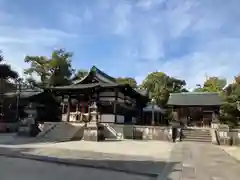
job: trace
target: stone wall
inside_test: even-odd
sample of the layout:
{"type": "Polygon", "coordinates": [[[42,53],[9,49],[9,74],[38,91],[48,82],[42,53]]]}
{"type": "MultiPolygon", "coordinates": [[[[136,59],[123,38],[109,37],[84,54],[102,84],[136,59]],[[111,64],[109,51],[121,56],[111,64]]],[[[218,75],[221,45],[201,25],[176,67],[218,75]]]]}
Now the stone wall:
{"type": "Polygon", "coordinates": [[[170,127],[154,126],[149,126],[131,125],[125,125],[113,124],[109,124],[111,127],[115,129],[115,131],[122,134],[124,139],[129,139],[148,140],[158,140],[167,141],[171,140],[170,129],[170,127]]]}

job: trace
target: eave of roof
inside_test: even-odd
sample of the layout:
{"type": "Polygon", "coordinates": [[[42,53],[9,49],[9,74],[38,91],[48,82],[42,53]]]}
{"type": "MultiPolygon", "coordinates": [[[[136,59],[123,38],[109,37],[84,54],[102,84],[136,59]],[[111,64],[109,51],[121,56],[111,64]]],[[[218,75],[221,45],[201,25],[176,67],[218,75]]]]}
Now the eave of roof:
{"type": "Polygon", "coordinates": [[[182,106],[218,106],[222,105],[222,101],[220,96],[219,93],[201,92],[189,92],[185,93],[171,93],[167,104],[169,105],[182,106]]]}
{"type": "Polygon", "coordinates": [[[126,88],[125,90],[127,91],[134,96],[142,97],[142,98],[146,99],[147,102],[148,98],[148,97],[144,95],[143,95],[132,88],[130,85],[126,84],[108,83],[92,83],[90,84],[76,84],[65,86],[59,86],[55,87],[45,88],[45,90],[49,91],[63,92],[63,93],[67,91],[76,91],[74,92],[81,90],[86,90],[94,88],[112,88],[117,87],[122,88],[126,88]]]}
{"type": "Polygon", "coordinates": [[[99,69],[95,66],[93,66],[85,77],[71,85],[65,86],[60,86],[48,88],[44,89],[47,90],[56,90],[60,91],[69,90],[81,90],[95,88],[100,87],[104,88],[111,87],[125,87],[134,94],[140,96],[145,97],[143,98],[148,98],[146,91],[145,93],[137,91],[139,90],[134,89],[127,84],[120,84],[116,82],[115,78],[112,77],[108,75],[99,69]],[[96,83],[91,83],[93,82],[87,83],[85,82],[88,81],[88,78],[92,78],[95,76],[98,82],[96,83]]]}

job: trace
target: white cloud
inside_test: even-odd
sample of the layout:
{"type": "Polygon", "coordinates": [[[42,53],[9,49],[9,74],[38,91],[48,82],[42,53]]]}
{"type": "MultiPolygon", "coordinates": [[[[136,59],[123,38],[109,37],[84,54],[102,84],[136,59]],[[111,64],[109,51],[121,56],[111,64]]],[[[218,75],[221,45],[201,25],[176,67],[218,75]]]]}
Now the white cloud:
{"type": "Polygon", "coordinates": [[[115,24],[114,22],[115,29],[115,33],[118,34],[123,34],[123,35],[128,32],[129,32],[130,23],[131,23],[129,18],[131,15],[132,6],[130,4],[126,3],[118,4],[114,10],[114,18],[115,24]]]}
{"type": "Polygon", "coordinates": [[[63,12],[61,18],[59,18],[59,21],[63,23],[62,25],[63,25],[65,29],[72,30],[72,28],[77,27],[79,27],[81,24],[83,20],[78,15],[68,12],[63,12]]]}
{"type": "Polygon", "coordinates": [[[3,54],[8,63],[10,63],[14,69],[18,71],[23,76],[23,70],[28,65],[23,62],[25,55],[48,55],[49,51],[54,48],[61,47],[63,40],[75,37],[77,36],[73,34],[68,34],[59,30],[49,29],[41,29],[21,28],[17,28],[5,26],[0,26],[0,48],[3,52],[3,54]]]}
{"type": "Polygon", "coordinates": [[[172,76],[175,76],[181,79],[185,79],[190,89],[194,88],[196,84],[203,83],[206,76],[215,76],[226,77],[229,83],[232,81],[233,76],[239,73],[240,53],[238,49],[240,42],[240,32],[235,30],[240,28],[239,19],[240,21],[240,12],[236,10],[240,3],[237,1],[231,1],[230,5],[225,6],[223,1],[211,3],[208,1],[165,1],[165,8],[158,7],[162,9],[159,11],[156,6],[162,5],[163,1],[153,6],[153,1],[139,1],[135,8],[128,17],[117,21],[119,26],[125,29],[126,24],[128,24],[127,31],[124,31],[121,35],[126,38],[126,43],[124,49],[126,53],[124,58],[126,59],[125,65],[126,69],[132,70],[131,65],[129,68],[129,62],[136,64],[135,72],[137,81],[141,81],[149,72],[157,70],[163,71],[172,76]],[[168,52],[168,43],[177,43],[181,44],[177,48],[178,53],[183,53],[180,57],[176,56],[170,57],[174,54],[168,52]],[[141,15],[141,11],[137,8],[144,8],[145,12],[144,16],[141,15]],[[192,49],[184,53],[186,46],[192,49]],[[188,41],[183,39],[187,37],[188,41]]]}
{"type": "Polygon", "coordinates": [[[149,10],[155,6],[160,4],[164,2],[166,0],[139,0],[136,5],[136,6],[141,8],[145,10],[149,10]]]}
{"type": "MultiPolygon", "coordinates": [[[[193,52],[192,54],[185,56],[181,58],[172,59],[171,61],[160,62],[156,62],[148,65],[148,62],[144,62],[139,68],[139,69],[143,68],[149,70],[149,69],[156,70],[151,67],[159,68],[157,70],[164,72],[169,75],[175,77],[186,80],[187,82],[187,87],[192,90],[196,84],[203,83],[206,79],[206,77],[215,76],[225,78],[227,78],[228,83],[232,83],[233,77],[239,73],[240,53],[235,46],[235,45],[240,43],[240,39],[223,39],[223,40],[212,42],[207,45],[198,52],[193,52]],[[225,49],[227,46],[229,49],[227,52],[225,49]]],[[[138,82],[140,82],[144,79],[145,75],[142,75],[137,77],[138,82]]]]}
{"type": "MultiPolygon", "coordinates": [[[[203,83],[206,75],[211,76],[224,76],[230,81],[239,72],[240,54],[238,49],[240,42],[240,10],[239,12],[240,1],[232,0],[227,3],[223,0],[216,1],[202,0],[155,0],[121,1],[101,0],[94,3],[83,3],[67,5],[67,4],[62,5],[62,11],[58,9],[56,15],[59,22],[58,27],[77,33],[85,38],[79,40],[83,44],[89,42],[83,42],[84,40],[89,41],[90,37],[94,37],[91,42],[97,39],[95,45],[99,46],[99,39],[106,38],[106,42],[117,48],[113,52],[117,52],[114,57],[109,58],[107,53],[104,57],[99,57],[99,64],[102,58],[112,62],[115,61],[117,71],[122,68],[121,77],[126,73],[135,75],[138,82],[144,78],[149,72],[158,70],[163,71],[170,75],[186,80],[189,88],[193,88],[196,84],[203,83]],[[112,37],[116,39],[113,43],[112,37]]],[[[5,56],[19,69],[24,66],[21,61],[26,54],[45,54],[55,47],[65,44],[68,39],[72,40],[75,36],[55,28],[44,28],[14,27],[14,16],[0,9],[0,47],[4,52],[5,56]]],[[[92,49],[92,55],[96,50],[92,49]]],[[[83,54],[89,59],[87,54],[83,54]]]]}

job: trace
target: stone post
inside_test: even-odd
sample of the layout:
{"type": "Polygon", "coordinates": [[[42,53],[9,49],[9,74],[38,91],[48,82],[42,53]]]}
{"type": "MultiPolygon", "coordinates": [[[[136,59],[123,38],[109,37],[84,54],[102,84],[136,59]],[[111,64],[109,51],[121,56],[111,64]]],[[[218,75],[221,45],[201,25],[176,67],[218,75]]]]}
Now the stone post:
{"type": "Polygon", "coordinates": [[[217,113],[213,112],[212,115],[212,117],[211,128],[216,129],[218,128],[220,124],[219,115],[217,113]]]}

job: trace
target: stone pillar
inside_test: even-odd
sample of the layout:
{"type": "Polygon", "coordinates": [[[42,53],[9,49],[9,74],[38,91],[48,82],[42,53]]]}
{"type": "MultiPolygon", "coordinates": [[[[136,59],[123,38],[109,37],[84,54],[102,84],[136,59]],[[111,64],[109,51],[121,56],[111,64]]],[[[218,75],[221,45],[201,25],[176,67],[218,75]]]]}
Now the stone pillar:
{"type": "Polygon", "coordinates": [[[220,124],[219,115],[218,113],[214,112],[213,111],[212,116],[211,128],[216,129],[218,128],[220,124]]]}
{"type": "Polygon", "coordinates": [[[86,124],[85,123],[85,127],[83,136],[83,140],[88,141],[98,141],[99,138],[97,137],[99,136],[98,131],[98,127],[97,123],[90,122],[86,124]]]}

